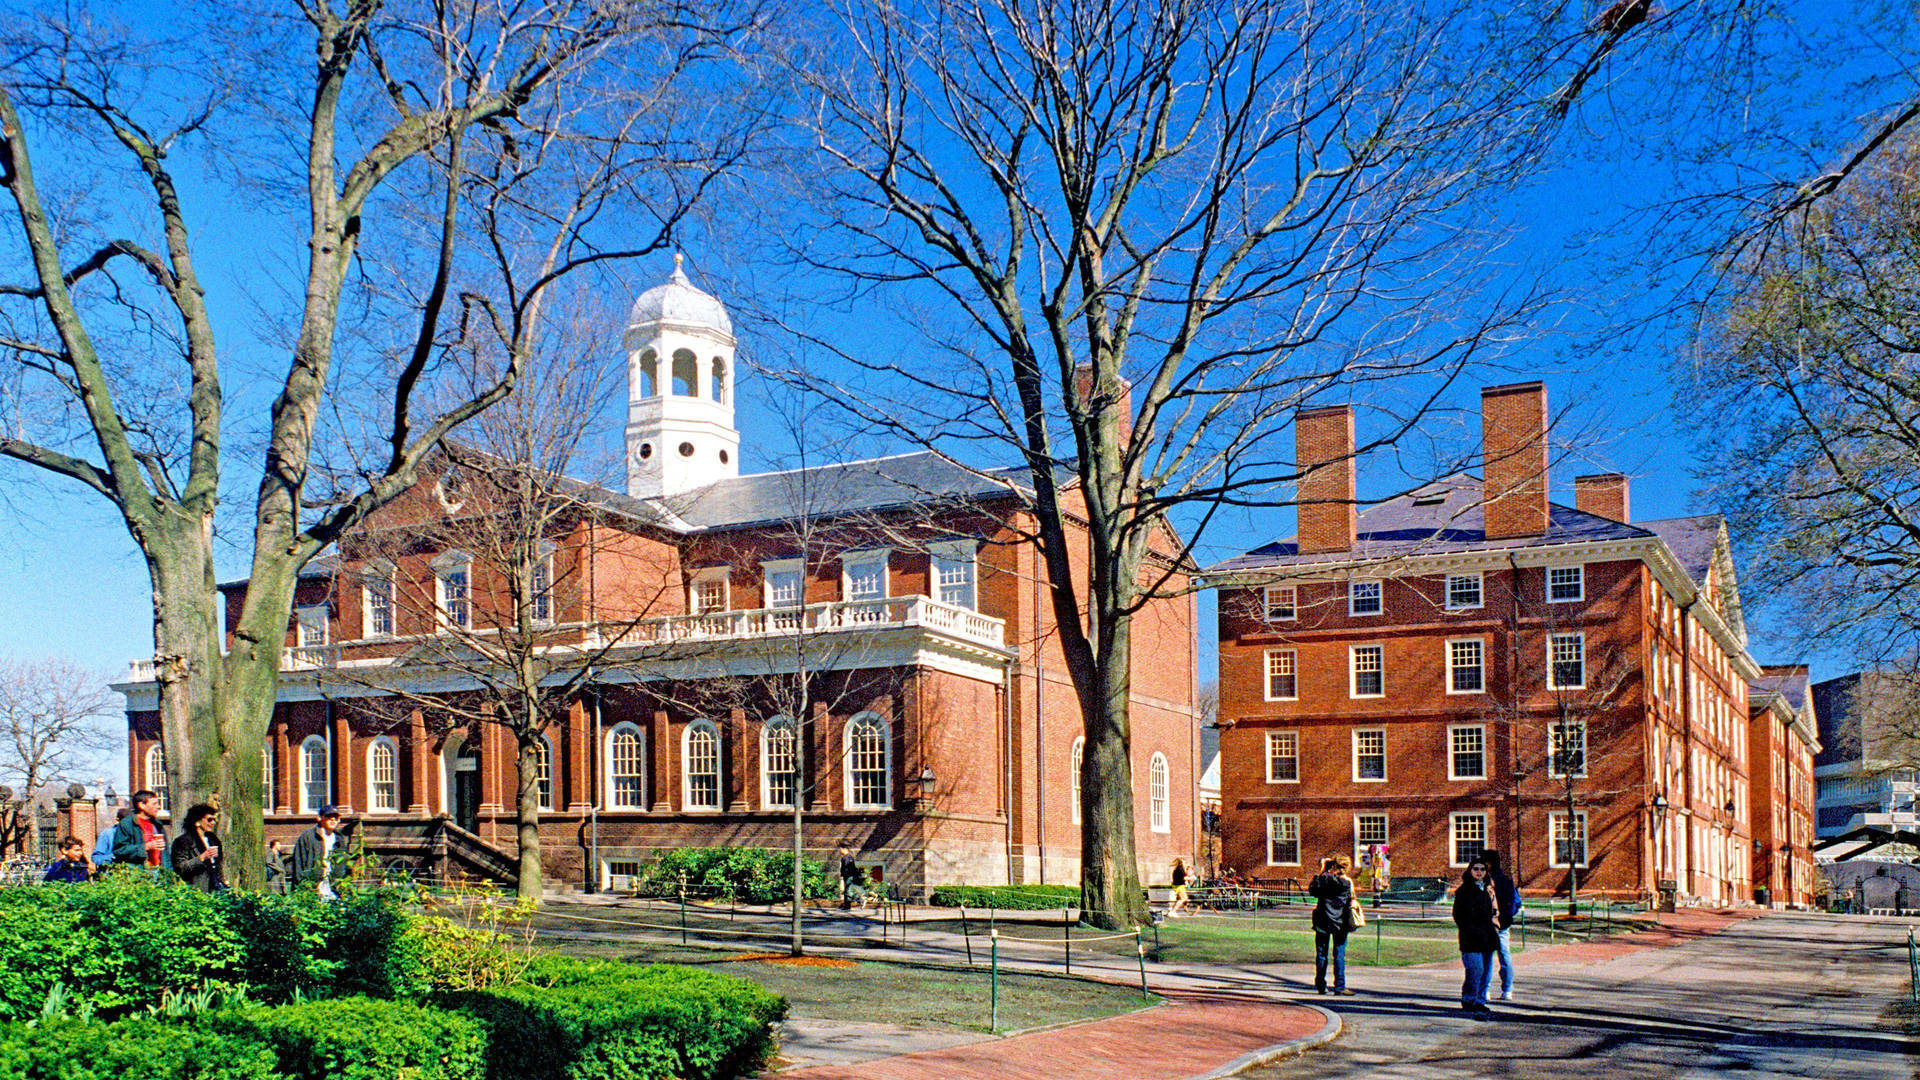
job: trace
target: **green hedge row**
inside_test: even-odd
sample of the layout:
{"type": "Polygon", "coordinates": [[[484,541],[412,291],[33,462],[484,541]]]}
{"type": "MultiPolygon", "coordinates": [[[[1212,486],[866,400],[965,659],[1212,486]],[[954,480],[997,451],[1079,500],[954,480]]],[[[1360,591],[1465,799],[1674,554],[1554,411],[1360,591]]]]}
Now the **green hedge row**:
{"type": "Polygon", "coordinates": [[[990,907],[1013,910],[1045,910],[1080,906],[1080,891],[1077,887],[1048,885],[976,886],[937,886],[929,893],[931,906],[986,908],[990,907]]]}
{"type": "MultiPolygon", "coordinates": [[[[640,891],[658,895],[675,895],[683,882],[691,899],[721,898],[756,904],[771,904],[792,900],[792,852],[751,847],[678,848],[664,853],[647,868],[639,886],[640,891]]],[[[802,880],[805,897],[823,898],[835,895],[824,865],[817,860],[802,857],[802,880]]]]}

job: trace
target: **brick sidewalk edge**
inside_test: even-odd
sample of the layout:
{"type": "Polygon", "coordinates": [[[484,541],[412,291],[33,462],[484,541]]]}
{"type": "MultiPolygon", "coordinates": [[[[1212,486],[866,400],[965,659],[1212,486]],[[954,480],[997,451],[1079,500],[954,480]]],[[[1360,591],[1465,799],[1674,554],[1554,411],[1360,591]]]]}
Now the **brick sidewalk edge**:
{"type": "Polygon", "coordinates": [[[1323,1007],[1307,1002],[1288,1002],[1294,1005],[1310,1009],[1322,1015],[1324,1022],[1317,1032],[1254,1050],[1205,1073],[1186,1078],[1184,1080],[1221,1080],[1252,1068],[1309,1051],[1331,1041],[1342,1032],[1342,1023],[1338,1015],[1323,1007]]]}

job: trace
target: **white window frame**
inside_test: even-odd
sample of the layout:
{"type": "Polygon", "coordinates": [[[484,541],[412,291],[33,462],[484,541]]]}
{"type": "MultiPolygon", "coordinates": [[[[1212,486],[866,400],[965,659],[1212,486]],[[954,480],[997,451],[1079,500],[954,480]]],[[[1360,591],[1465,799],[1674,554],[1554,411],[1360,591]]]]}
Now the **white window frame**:
{"type": "Polygon", "coordinates": [[[1486,641],[1484,637],[1449,638],[1445,644],[1445,690],[1449,696],[1483,695],[1487,693],[1486,650],[1486,641]],[[1467,666],[1456,663],[1455,646],[1467,644],[1477,645],[1479,662],[1473,666],[1478,672],[1480,686],[1470,689],[1457,689],[1456,684],[1456,672],[1464,670],[1467,666]]]}
{"type": "Polygon", "coordinates": [[[1449,611],[1464,611],[1484,608],[1484,575],[1480,572],[1447,574],[1444,581],[1444,608],[1449,611]],[[1463,582],[1471,580],[1474,600],[1470,603],[1458,603],[1455,598],[1454,585],[1456,581],[1463,582]]]}
{"type": "Polygon", "coordinates": [[[1568,813],[1563,811],[1549,811],[1547,833],[1549,866],[1554,869],[1573,868],[1587,868],[1590,860],[1589,816],[1586,810],[1573,810],[1572,824],[1578,827],[1575,831],[1580,843],[1579,860],[1570,862],[1560,859],[1560,832],[1568,825],[1568,813]]]}
{"type": "Polygon", "coordinates": [[[1385,698],[1384,659],[1384,644],[1367,644],[1349,646],[1349,697],[1355,699],[1385,698]],[[1377,692],[1363,694],[1358,691],[1358,682],[1360,673],[1358,661],[1361,650],[1371,650],[1377,653],[1379,660],[1378,673],[1380,686],[1377,692]]]}
{"type": "Polygon", "coordinates": [[[436,618],[442,628],[454,627],[471,629],[473,621],[473,601],[472,558],[465,552],[456,550],[443,553],[433,561],[436,618]],[[452,594],[450,575],[459,572],[461,580],[457,611],[454,606],[456,602],[452,594]],[[459,619],[453,618],[456,613],[460,615],[459,619]]]}
{"type": "Polygon", "coordinates": [[[1073,742],[1070,755],[1071,799],[1071,822],[1077,825],[1082,823],[1082,803],[1083,789],[1081,775],[1084,764],[1085,744],[1085,736],[1077,736],[1073,742]]]}
{"type": "Polygon", "coordinates": [[[1568,772],[1556,768],[1556,762],[1562,756],[1557,750],[1561,728],[1576,728],[1579,736],[1579,752],[1580,768],[1570,774],[1573,779],[1587,778],[1589,772],[1588,763],[1590,750],[1587,723],[1583,718],[1565,721],[1550,722],[1547,729],[1547,751],[1546,772],[1550,778],[1567,778],[1568,772]]]}
{"type": "Polygon", "coordinates": [[[1265,732],[1265,742],[1266,782],[1270,784],[1298,784],[1300,780],[1300,742],[1298,730],[1291,729],[1265,732]],[[1290,778],[1283,778],[1276,775],[1275,765],[1278,760],[1292,759],[1294,776],[1290,778]],[[1291,754],[1281,754],[1277,752],[1282,746],[1291,746],[1291,754]]]}
{"type": "Polygon", "coordinates": [[[686,724],[681,733],[681,748],[682,810],[689,812],[717,812],[723,808],[725,799],[725,771],[724,748],[717,725],[708,719],[696,719],[686,724]],[[712,740],[711,772],[695,773],[695,736],[704,736],[712,740]],[[695,802],[695,779],[710,776],[712,781],[712,802],[695,802]]]}
{"type": "Polygon", "coordinates": [[[1268,813],[1266,817],[1266,866],[1301,866],[1300,814],[1268,813]],[[1285,822],[1290,826],[1292,834],[1293,856],[1291,860],[1275,860],[1274,855],[1275,825],[1279,822],[1285,822]]]}
{"type": "Polygon", "coordinates": [[[394,814],[400,811],[400,792],[401,760],[397,745],[392,739],[386,736],[379,736],[369,742],[366,749],[366,770],[367,814],[394,814]],[[383,800],[377,778],[376,762],[382,750],[390,756],[391,765],[390,798],[383,800]]]}
{"type": "Polygon", "coordinates": [[[781,715],[772,718],[762,725],[760,741],[760,802],[764,809],[791,809],[800,791],[801,778],[799,772],[800,748],[798,727],[791,718],[781,715]],[[781,800],[775,799],[771,779],[775,771],[772,767],[773,740],[777,731],[785,731],[790,742],[790,769],[782,770],[792,775],[789,799],[781,800]]]}
{"type": "Polygon", "coordinates": [[[1299,673],[1298,654],[1295,648],[1265,650],[1263,657],[1263,692],[1267,701],[1298,701],[1298,689],[1299,673]],[[1287,694],[1275,694],[1275,678],[1281,674],[1292,680],[1292,692],[1287,694]],[[1275,671],[1275,663],[1283,657],[1287,658],[1287,665],[1291,670],[1283,673],[1275,671]]]}
{"type": "Polygon", "coordinates": [[[535,624],[550,625],[553,621],[554,558],[557,548],[550,542],[542,539],[536,547],[534,564],[530,578],[533,594],[529,599],[530,617],[535,624]]]}
{"type": "Polygon", "coordinates": [[[1170,772],[1167,757],[1157,750],[1151,757],[1149,763],[1149,807],[1150,831],[1158,833],[1170,833],[1170,772]]]}
{"type": "Polygon", "coordinates": [[[608,810],[644,810],[649,795],[648,740],[646,730],[633,722],[621,722],[608,729],[604,737],[603,755],[604,771],[603,802],[608,810]],[[638,797],[630,801],[621,801],[618,789],[616,767],[615,744],[619,736],[630,733],[637,740],[635,754],[637,765],[638,797]]]}
{"type": "Polygon", "coordinates": [[[688,614],[696,616],[721,614],[731,609],[730,567],[721,566],[696,570],[690,575],[688,583],[687,606],[688,614]],[[719,594],[717,606],[706,606],[702,599],[704,587],[718,582],[719,594]]]}
{"type": "Polygon", "coordinates": [[[798,557],[762,560],[762,607],[769,609],[797,609],[805,606],[805,583],[804,560],[798,557]],[[776,577],[791,575],[793,594],[791,601],[783,601],[776,594],[776,577]]]}
{"type": "Polygon", "coordinates": [[[1380,579],[1352,579],[1348,581],[1349,604],[1349,617],[1367,617],[1381,615],[1384,611],[1384,581],[1380,579]],[[1358,602],[1360,586],[1372,586],[1371,610],[1362,610],[1358,602]]]}
{"type": "Polygon", "coordinates": [[[1491,827],[1491,814],[1487,811],[1459,811],[1449,814],[1449,866],[1462,869],[1470,864],[1471,860],[1460,859],[1461,823],[1466,820],[1477,820],[1479,824],[1481,848],[1482,854],[1492,846],[1491,827]]]}
{"type": "Polygon", "coordinates": [[[1549,603],[1565,603],[1580,602],[1584,600],[1584,572],[1585,564],[1576,564],[1569,566],[1548,566],[1544,572],[1545,577],[1544,586],[1546,598],[1549,603]],[[1575,588],[1574,595],[1566,596],[1555,596],[1554,573],[1572,571],[1575,575],[1575,588]]]}
{"type": "Polygon", "coordinates": [[[1489,749],[1487,737],[1487,726],[1483,724],[1457,724],[1448,726],[1447,748],[1448,781],[1485,780],[1488,776],[1489,749]],[[1476,732],[1479,738],[1480,771],[1476,774],[1461,773],[1457,769],[1458,756],[1462,752],[1455,743],[1458,736],[1467,732],[1476,732]]]}
{"type": "Polygon", "coordinates": [[[396,569],[392,562],[382,559],[369,564],[364,568],[361,577],[362,611],[362,639],[389,638],[395,636],[398,626],[394,589],[396,569]],[[384,603],[384,620],[376,617],[382,613],[377,611],[376,596],[384,603]],[[375,626],[380,620],[387,624],[383,630],[375,626]]]}
{"type": "Polygon", "coordinates": [[[841,556],[841,598],[847,602],[880,600],[890,596],[890,548],[850,550],[841,556]],[[876,595],[855,596],[853,585],[858,569],[879,563],[878,586],[879,590],[876,595]]]}
{"type": "Polygon", "coordinates": [[[264,814],[271,814],[276,807],[276,791],[277,767],[274,740],[269,739],[263,748],[262,799],[262,810],[264,814]]]}
{"type": "Polygon", "coordinates": [[[887,810],[893,807],[892,791],[893,775],[891,726],[886,718],[872,712],[863,712],[849,719],[843,731],[843,760],[844,804],[847,810],[887,810]],[[855,782],[855,773],[867,770],[857,770],[854,742],[857,732],[870,727],[878,727],[882,746],[882,798],[878,801],[856,802],[857,786],[855,782]]]}
{"type": "Polygon", "coordinates": [[[332,801],[332,754],[328,739],[316,733],[307,737],[301,741],[297,758],[298,770],[298,812],[304,815],[311,815],[332,801]],[[315,747],[319,750],[319,759],[322,765],[321,773],[317,780],[320,790],[317,800],[314,796],[313,787],[316,781],[310,770],[313,760],[312,751],[315,747]]]}
{"type": "Polygon", "coordinates": [[[1386,729],[1382,727],[1354,728],[1350,735],[1351,750],[1352,780],[1357,783],[1386,783],[1388,778],[1388,762],[1385,740],[1386,729]],[[1360,768],[1361,754],[1361,737],[1367,734],[1378,734],[1380,743],[1380,777],[1362,777],[1360,768]]]}
{"type": "Polygon", "coordinates": [[[1585,678],[1587,666],[1586,661],[1584,631],[1554,631],[1546,635],[1547,688],[1558,690],[1577,690],[1586,688],[1585,678]],[[1580,668],[1580,677],[1577,682],[1563,683],[1559,682],[1555,651],[1556,642],[1570,637],[1578,647],[1578,661],[1580,668]]]}
{"type": "Polygon", "coordinates": [[[968,610],[978,610],[978,541],[969,539],[936,542],[928,545],[929,559],[929,591],[935,601],[968,610]],[[943,579],[957,572],[965,575],[963,584],[957,576],[952,584],[943,579]],[[947,598],[950,590],[964,589],[964,595],[954,599],[947,598]]]}
{"type": "Polygon", "coordinates": [[[330,609],[326,604],[299,605],[295,610],[295,643],[298,648],[323,647],[331,643],[330,609]]]}
{"type": "Polygon", "coordinates": [[[1361,867],[1365,848],[1370,845],[1391,846],[1391,830],[1390,813],[1383,811],[1355,812],[1353,816],[1352,838],[1353,842],[1353,863],[1356,868],[1361,867]],[[1366,818],[1380,818],[1382,838],[1376,841],[1363,841],[1361,834],[1361,821],[1366,818]]]}
{"type": "Polygon", "coordinates": [[[1268,585],[1263,588],[1263,605],[1264,621],[1270,622],[1296,621],[1298,612],[1298,588],[1294,585],[1268,585]],[[1278,598],[1284,597],[1283,601],[1278,598]]]}
{"type": "Polygon", "coordinates": [[[552,811],[554,807],[556,789],[554,767],[554,746],[551,738],[543,735],[536,751],[536,790],[538,807],[544,811],[552,811]]]}
{"type": "Polygon", "coordinates": [[[155,793],[163,815],[170,813],[170,795],[165,758],[164,745],[157,741],[147,750],[144,763],[145,787],[155,793]]]}

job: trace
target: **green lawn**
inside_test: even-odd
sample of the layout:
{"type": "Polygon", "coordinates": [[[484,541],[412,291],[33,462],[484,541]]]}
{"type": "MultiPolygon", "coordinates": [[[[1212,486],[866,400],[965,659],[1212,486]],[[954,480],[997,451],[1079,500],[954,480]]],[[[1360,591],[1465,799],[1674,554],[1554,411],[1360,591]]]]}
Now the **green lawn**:
{"type": "MultiPolygon", "coordinates": [[[[1243,964],[1277,964],[1312,963],[1315,939],[1304,918],[1264,918],[1258,921],[1239,916],[1174,919],[1142,934],[1150,961],[1243,964]]],[[[1450,960],[1458,957],[1455,928],[1449,921],[1371,923],[1350,937],[1346,955],[1350,964],[1400,966],[1450,960]]],[[[1058,925],[1009,922],[997,924],[1003,938],[1030,941],[1039,946],[1058,946],[1062,936],[1058,925]]],[[[1075,950],[1088,949],[1130,956],[1135,948],[1132,937],[1098,941],[1098,932],[1075,930],[1075,950]]],[[[962,932],[963,923],[958,919],[913,924],[913,928],[962,932]]],[[[986,925],[976,919],[964,924],[975,936],[976,955],[984,955],[986,925]]]]}

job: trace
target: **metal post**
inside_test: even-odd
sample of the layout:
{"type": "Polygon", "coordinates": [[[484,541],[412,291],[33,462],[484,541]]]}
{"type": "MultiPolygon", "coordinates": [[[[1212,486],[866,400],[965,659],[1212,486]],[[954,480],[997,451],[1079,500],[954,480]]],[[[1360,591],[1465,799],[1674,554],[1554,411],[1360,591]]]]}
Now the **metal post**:
{"type": "Polygon", "coordinates": [[[1136,927],[1136,947],[1143,999],[1151,999],[1148,990],[1144,962],[1144,946],[1141,936],[1141,931],[1136,927]]]}
{"type": "Polygon", "coordinates": [[[1381,948],[1383,919],[1376,915],[1374,921],[1374,925],[1376,932],[1376,946],[1375,961],[1377,967],[1381,962],[1381,948]]]}
{"type": "Polygon", "coordinates": [[[1068,916],[1068,911],[1063,908],[1063,962],[1065,974],[1071,974],[1070,950],[1071,946],[1071,922],[1068,916]]]}
{"type": "Polygon", "coordinates": [[[679,917],[682,941],[683,945],[687,944],[686,896],[684,886],[679,891],[679,917]]]}
{"type": "Polygon", "coordinates": [[[973,967],[973,960],[971,952],[971,944],[970,929],[967,917],[966,907],[962,903],[961,911],[963,926],[963,940],[965,944],[967,963],[969,967],[973,967]]]}
{"type": "Polygon", "coordinates": [[[990,1032],[997,1032],[998,1001],[997,982],[998,967],[997,963],[998,943],[997,928],[990,931],[991,946],[990,969],[990,1032]]]}

